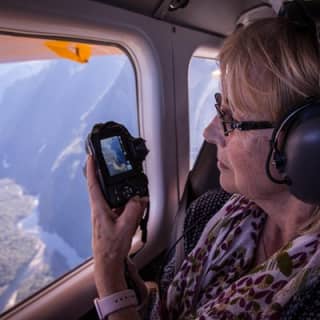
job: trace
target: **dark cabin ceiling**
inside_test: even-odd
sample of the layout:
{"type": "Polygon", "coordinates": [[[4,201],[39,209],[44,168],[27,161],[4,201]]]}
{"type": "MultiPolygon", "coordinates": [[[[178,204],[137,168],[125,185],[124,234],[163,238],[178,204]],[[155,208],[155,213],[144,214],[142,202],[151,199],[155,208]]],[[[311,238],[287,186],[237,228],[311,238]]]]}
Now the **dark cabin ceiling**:
{"type": "Polygon", "coordinates": [[[185,8],[181,8],[174,11],[168,11],[168,8],[171,3],[180,3],[187,0],[93,0],[135,12],[151,17],[187,27],[225,36],[231,33],[234,29],[235,23],[240,15],[245,12],[254,7],[266,5],[263,0],[190,0],[185,8]]]}

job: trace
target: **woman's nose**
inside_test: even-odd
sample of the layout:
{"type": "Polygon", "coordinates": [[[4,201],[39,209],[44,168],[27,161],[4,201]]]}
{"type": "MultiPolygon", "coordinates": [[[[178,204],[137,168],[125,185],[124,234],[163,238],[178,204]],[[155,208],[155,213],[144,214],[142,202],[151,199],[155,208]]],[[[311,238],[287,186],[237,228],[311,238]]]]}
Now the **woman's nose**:
{"type": "Polygon", "coordinates": [[[220,147],[224,147],[225,145],[225,135],[224,137],[222,126],[218,117],[219,116],[215,116],[213,119],[205,129],[203,133],[204,139],[209,143],[219,145],[220,147]]]}

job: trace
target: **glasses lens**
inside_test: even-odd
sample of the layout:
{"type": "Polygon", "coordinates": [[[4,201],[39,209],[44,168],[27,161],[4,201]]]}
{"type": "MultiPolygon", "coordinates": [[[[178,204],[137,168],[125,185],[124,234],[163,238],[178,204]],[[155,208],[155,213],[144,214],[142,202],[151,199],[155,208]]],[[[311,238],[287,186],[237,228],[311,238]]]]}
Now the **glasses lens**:
{"type": "Polygon", "coordinates": [[[215,93],[214,97],[215,96],[216,104],[220,110],[221,107],[222,101],[222,98],[221,93],[215,93]]]}
{"type": "Polygon", "coordinates": [[[83,165],[82,170],[82,172],[85,178],[87,178],[87,162],[83,165]]]}
{"type": "Polygon", "coordinates": [[[218,117],[219,115],[220,120],[224,133],[224,135],[227,135],[229,131],[228,127],[231,125],[226,121],[225,115],[221,108],[222,100],[222,98],[221,93],[215,93],[215,98],[216,102],[215,106],[217,113],[218,117]]]}

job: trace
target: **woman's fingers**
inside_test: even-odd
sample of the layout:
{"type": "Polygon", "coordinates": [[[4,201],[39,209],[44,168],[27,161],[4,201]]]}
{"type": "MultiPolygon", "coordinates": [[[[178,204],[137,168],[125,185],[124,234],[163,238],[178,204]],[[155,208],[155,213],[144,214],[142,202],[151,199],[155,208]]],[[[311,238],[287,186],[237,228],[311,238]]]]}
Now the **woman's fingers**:
{"type": "Polygon", "coordinates": [[[139,292],[139,293],[141,300],[141,304],[143,304],[147,298],[148,294],[148,292],[147,287],[146,287],[144,282],[138,273],[136,266],[134,264],[130,258],[127,258],[126,261],[128,269],[129,274],[132,280],[135,284],[139,292]]]}
{"type": "Polygon", "coordinates": [[[132,235],[134,234],[140,222],[146,208],[148,204],[148,198],[146,197],[141,198],[137,196],[129,200],[127,204],[126,205],[124,210],[119,218],[119,222],[120,224],[128,226],[130,228],[132,235]]]}
{"type": "Polygon", "coordinates": [[[112,211],[118,218],[122,213],[124,209],[124,207],[119,207],[121,208],[113,208],[112,211]]]}
{"type": "Polygon", "coordinates": [[[110,210],[109,206],[105,200],[100,188],[100,186],[96,176],[96,173],[94,161],[92,156],[88,156],[87,163],[87,180],[89,195],[89,199],[91,208],[93,208],[97,206],[101,206],[110,210]]]}
{"type": "Polygon", "coordinates": [[[95,165],[92,156],[89,156],[87,162],[87,178],[91,211],[92,227],[92,244],[95,257],[114,256],[118,255],[120,260],[126,257],[128,253],[132,239],[143,215],[145,209],[147,205],[148,199],[136,197],[130,200],[126,205],[122,212],[122,208],[111,210],[104,197],[100,189],[100,186],[96,174],[95,165]]]}
{"type": "Polygon", "coordinates": [[[92,156],[88,156],[86,168],[87,170],[87,182],[88,186],[89,196],[90,205],[92,210],[92,214],[103,214],[106,219],[110,219],[114,220],[118,217],[118,213],[114,212],[111,210],[102,193],[96,174],[95,164],[92,156]]]}

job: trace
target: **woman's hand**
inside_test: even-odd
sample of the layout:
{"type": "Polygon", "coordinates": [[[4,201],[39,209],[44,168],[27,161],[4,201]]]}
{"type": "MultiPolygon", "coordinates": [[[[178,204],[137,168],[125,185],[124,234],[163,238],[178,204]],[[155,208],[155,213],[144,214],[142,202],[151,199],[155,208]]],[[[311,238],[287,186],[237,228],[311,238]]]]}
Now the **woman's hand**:
{"type": "Polygon", "coordinates": [[[140,276],[137,269],[134,264],[131,260],[130,258],[127,258],[126,262],[129,275],[130,279],[134,282],[136,293],[138,293],[141,300],[139,301],[140,305],[139,306],[140,310],[145,306],[148,298],[148,290],[146,284],[140,276]]]}
{"type": "Polygon", "coordinates": [[[105,200],[96,177],[93,157],[89,156],[87,162],[87,178],[91,210],[92,228],[92,243],[94,262],[94,273],[95,281],[99,296],[102,297],[127,288],[124,273],[124,262],[128,255],[131,245],[132,238],[136,231],[148,202],[147,198],[142,198],[136,197],[130,200],[126,205],[122,213],[119,216],[116,211],[112,211],[105,200]]]}

